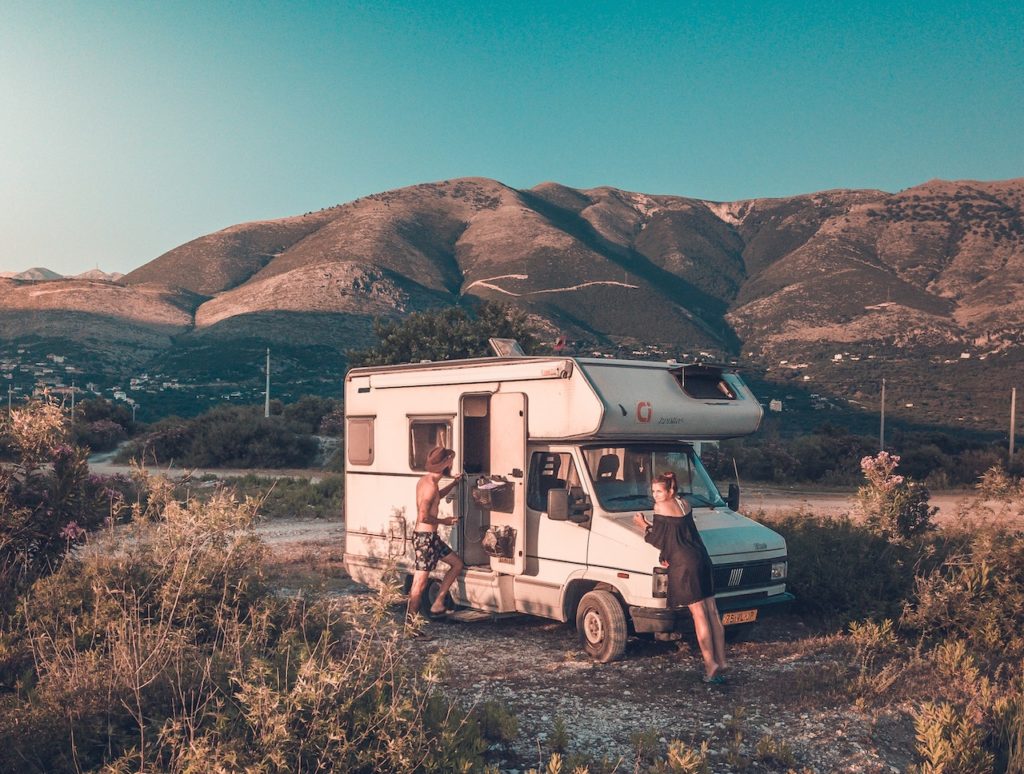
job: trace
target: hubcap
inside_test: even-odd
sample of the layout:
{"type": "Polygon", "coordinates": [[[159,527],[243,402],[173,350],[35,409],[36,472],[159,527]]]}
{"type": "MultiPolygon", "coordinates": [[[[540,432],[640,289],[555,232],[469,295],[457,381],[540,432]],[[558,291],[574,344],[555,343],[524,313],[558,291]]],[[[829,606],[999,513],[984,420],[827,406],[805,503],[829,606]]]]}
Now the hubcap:
{"type": "Polygon", "coordinates": [[[603,639],[603,623],[600,615],[596,610],[590,609],[585,613],[584,620],[584,632],[587,639],[590,643],[600,643],[603,639]]]}

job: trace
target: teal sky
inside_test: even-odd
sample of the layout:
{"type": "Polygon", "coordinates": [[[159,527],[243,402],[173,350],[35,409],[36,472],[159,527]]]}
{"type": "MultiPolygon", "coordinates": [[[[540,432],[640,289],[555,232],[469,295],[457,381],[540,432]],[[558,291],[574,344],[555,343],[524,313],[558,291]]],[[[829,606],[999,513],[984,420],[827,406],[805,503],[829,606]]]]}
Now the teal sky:
{"type": "Polygon", "coordinates": [[[464,176],[487,176],[521,189],[546,181],[724,200],[796,194],[831,188],[902,189],[933,178],[994,180],[1024,176],[1024,4],[1017,2],[630,2],[223,2],[60,2],[0,0],[0,271],[42,266],[70,275],[93,267],[128,272],[189,239],[240,222],[298,214],[400,186],[464,176]]]}

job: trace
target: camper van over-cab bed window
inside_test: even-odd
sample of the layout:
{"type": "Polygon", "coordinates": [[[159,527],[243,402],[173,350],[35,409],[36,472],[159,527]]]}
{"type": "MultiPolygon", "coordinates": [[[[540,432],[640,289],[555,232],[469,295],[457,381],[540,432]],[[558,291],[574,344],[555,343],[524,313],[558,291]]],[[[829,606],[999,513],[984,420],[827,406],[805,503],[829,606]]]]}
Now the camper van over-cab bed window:
{"type": "Polygon", "coordinates": [[[730,382],[730,377],[716,370],[699,368],[678,368],[671,372],[673,376],[687,395],[692,398],[707,400],[726,400],[733,401],[738,399],[736,389],[730,382]]]}
{"type": "Polygon", "coordinates": [[[426,470],[426,457],[430,450],[436,446],[451,448],[452,424],[450,418],[410,418],[410,429],[409,462],[411,470],[421,472],[426,470]]]}
{"type": "Polygon", "coordinates": [[[346,441],[348,452],[348,462],[353,465],[369,465],[373,463],[374,456],[373,452],[374,442],[374,417],[350,417],[347,424],[346,441]]]}

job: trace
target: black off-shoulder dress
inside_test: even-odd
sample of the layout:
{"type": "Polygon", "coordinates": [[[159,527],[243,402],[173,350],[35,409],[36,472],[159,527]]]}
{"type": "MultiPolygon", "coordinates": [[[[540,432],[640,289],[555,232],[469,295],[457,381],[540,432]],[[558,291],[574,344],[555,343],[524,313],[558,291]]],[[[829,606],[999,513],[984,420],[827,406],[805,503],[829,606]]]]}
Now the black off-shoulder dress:
{"type": "Polygon", "coordinates": [[[668,561],[668,607],[679,607],[686,606],[713,596],[714,590],[711,560],[697,529],[691,512],[683,516],[666,516],[659,514],[653,514],[653,525],[645,532],[645,541],[660,549],[659,561],[668,561]]]}

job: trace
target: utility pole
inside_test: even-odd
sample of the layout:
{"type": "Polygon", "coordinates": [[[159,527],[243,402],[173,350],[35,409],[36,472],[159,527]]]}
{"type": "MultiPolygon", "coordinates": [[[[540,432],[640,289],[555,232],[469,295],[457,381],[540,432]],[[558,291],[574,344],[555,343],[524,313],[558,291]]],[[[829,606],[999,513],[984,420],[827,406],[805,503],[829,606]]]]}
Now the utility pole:
{"type": "Polygon", "coordinates": [[[13,389],[11,384],[9,384],[8,389],[8,413],[10,417],[12,414],[12,393],[13,389]]]}
{"type": "Polygon", "coordinates": [[[137,404],[133,402],[132,405],[132,421],[134,425],[136,418],[136,416],[137,404]]]}
{"type": "Polygon", "coordinates": [[[885,451],[885,403],[886,381],[883,377],[881,387],[880,418],[879,447],[880,451],[885,451]]]}
{"type": "Polygon", "coordinates": [[[1008,467],[1012,465],[1015,449],[1016,413],[1016,387],[1013,387],[1011,393],[1010,423],[1009,434],[1009,450],[1008,467]]]}
{"type": "Polygon", "coordinates": [[[74,421],[75,409],[75,401],[76,383],[73,379],[71,387],[71,420],[74,421]]]}
{"type": "Polygon", "coordinates": [[[270,417],[270,349],[267,347],[266,354],[266,376],[265,399],[265,418],[270,417]]]}

